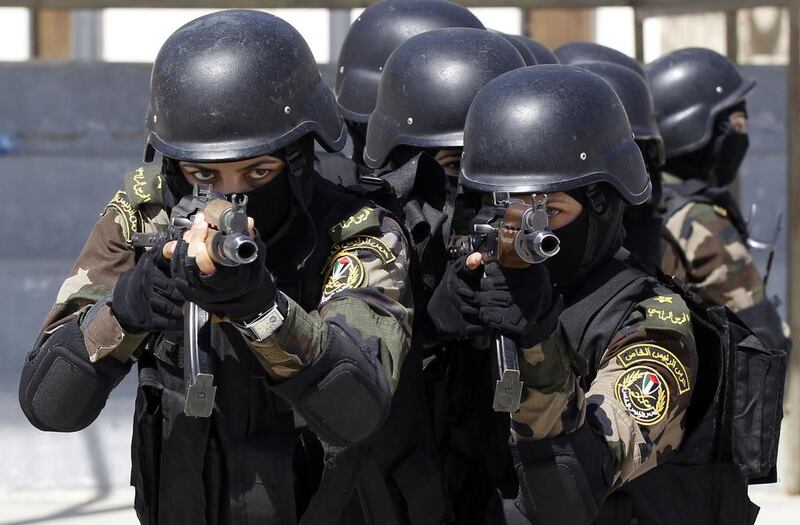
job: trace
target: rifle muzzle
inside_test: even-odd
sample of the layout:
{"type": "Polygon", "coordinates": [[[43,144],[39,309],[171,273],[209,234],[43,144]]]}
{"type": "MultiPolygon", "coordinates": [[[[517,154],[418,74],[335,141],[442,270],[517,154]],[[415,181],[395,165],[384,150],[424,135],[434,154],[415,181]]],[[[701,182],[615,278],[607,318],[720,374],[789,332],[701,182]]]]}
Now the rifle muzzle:
{"type": "Polygon", "coordinates": [[[216,231],[211,242],[211,249],[210,253],[212,258],[215,262],[225,266],[236,266],[250,263],[256,259],[258,254],[258,248],[255,242],[249,236],[242,234],[221,234],[216,231]]]}
{"type": "Polygon", "coordinates": [[[541,231],[525,232],[519,232],[515,240],[515,246],[517,253],[522,260],[531,264],[535,264],[543,262],[558,253],[560,249],[560,241],[558,237],[550,231],[541,231]]]}

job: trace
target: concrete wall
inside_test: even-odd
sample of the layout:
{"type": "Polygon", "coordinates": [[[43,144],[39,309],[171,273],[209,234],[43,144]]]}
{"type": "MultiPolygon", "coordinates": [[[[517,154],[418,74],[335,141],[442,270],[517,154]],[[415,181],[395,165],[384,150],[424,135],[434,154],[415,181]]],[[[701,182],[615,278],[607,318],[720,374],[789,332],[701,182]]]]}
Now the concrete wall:
{"type": "MultiPolygon", "coordinates": [[[[70,435],[41,433],[28,425],[16,402],[18,374],[24,357],[32,345],[38,327],[98,215],[119,186],[124,173],[140,164],[149,67],[144,65],[96,64],[39,65],[35,64],[0,65],[0,150],[12,150],[0,155],[0,295],[0,466],[0,490],[51,488],[93,488],[99,493],[128,484],[130,430],[135,378],[131,376],[116,390],[100,419],[84,432],[70,435]]],[[[785,207],[786,127],[785,69],[760,66],[746,70],[760,82],[750,104],[752,148],[743,170],[743,206],[756,202],[762,211],[757,215],[753,229],[759,239],[770,234],[775,209],[785,207]]],[[[785,240],[781,243],[769,292],[783,296],[786,288],[785,240]]],[[[331,68],[324,68],[326,79],[331,80],[331,68]]]]}

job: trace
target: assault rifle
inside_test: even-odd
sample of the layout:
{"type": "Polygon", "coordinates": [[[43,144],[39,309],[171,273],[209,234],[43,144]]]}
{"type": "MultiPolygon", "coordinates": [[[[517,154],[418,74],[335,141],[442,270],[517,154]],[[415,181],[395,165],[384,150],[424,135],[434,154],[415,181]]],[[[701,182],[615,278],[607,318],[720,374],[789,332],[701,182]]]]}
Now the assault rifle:
{"type": "MultiPolygon", "coordinates": [[[[195,214],[202,212],[211,230],[206,241],[207,250],[214,263],[223,266],[236,266],[253,262],[258,256],[258,247],[248,233],[248,220],[246,212],[247,196],[233,196],[229,202],[223,194],[214,192],[211,185],[196,184],[192,195],[185,196],[172,208],[169,228],[153,233],[138,233],[133,235],[133,245],[137,247],[150,247],[159,246],[168,241],[181,239],[185,231],[191,228],[195,214]]],[[[206,335],[208,330],[209,314],[193,303],[187,302],[184,306],[184,377],[186,386],[185,415],[192,417],[210,417],[213,408],[216,388],[213,384],[214,377],[210,370],[207,351],[201,351],[201,332],[206,335]]]]}
{"type": "MultiPolygon", "coordinates": [[[[520,269],[540,263],[557,254],[560,248],[560,240],[549,228],[546,194],[533,194],[531,205],[527,204],[518,199],[512,199],[508,193],[493,193],[493,206],[483,207],[472,222],[469,235],[459,239],[451,250],[451,256],[455,257],[476,252],[482,253],[484,263],[493,260],[504,267],[520,269]]],[[[493,399],[493,410],[500,412],[516,412],[519,408],[522,391],[516,343],[500,335],[494,337],[498,378],[493,399]]]]}

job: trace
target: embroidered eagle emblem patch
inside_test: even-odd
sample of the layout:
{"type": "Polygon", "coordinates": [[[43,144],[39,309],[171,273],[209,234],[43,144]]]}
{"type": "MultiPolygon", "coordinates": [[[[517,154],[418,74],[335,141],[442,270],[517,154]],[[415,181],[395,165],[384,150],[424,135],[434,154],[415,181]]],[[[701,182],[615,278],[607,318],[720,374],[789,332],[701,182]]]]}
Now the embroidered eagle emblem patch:
{"type": "Polygon", "coordinates": [[[626,409],[639,424],[647,426],[655,425],[664,419],[668,411],[669,405],[669,388],[667,383],[658,371],[646,366],[637,366],[627,370],[624,374],[620,375],[615,382],[614,389],[616,399],[624,405],[626,409]]]}
{"type": "Polygon", "coordinates": [[[355,254],[349,253],[340,253],[332,259],[324,279],[325,284],[323,290],[322,301],[326,301],[335,294],[347,289],[357,288],[362,285],[365,279],[365,269],[363,264],[355,254]]]}

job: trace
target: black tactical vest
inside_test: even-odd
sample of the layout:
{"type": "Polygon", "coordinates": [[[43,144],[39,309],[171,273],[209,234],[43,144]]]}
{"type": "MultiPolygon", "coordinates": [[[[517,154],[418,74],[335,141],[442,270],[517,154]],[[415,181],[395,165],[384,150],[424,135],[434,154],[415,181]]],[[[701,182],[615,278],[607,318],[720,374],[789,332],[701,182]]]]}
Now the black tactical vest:
{"type": "Polygon", "coordinates": [[[668,462],[629,482],[611,494],[601,508],[596,525],[752,524],[758,510],[747,497],[747,477],[752,482],[773,480],[779,428],[785,355],[767,349],[723,307],[704,307],[695,295],[663,277],[658,281],[616,259],[611,259],[593,271],[559,318],[570,343],[589,363],[590,373],[580,381],[584,390],[590,385],[602,355],[611,338],[638,303],[652,296],[654,286],[658,283],[683,296],[692,312],[692,322],[699,358],[698,376],[687,416],[687,431],[679,450],[668,462]],[[755,403],[757,408],[746,406],[755,403]]]}
{"type": "MultiPolygon", "coordinates": [[[[140,521],[145,524],[276,524],[294,523],[315,490],[320,476],[322,450],[316,439],[307,432],[295,427],[295,417],[289,406],[269,390],[264,370],[233,326],[222,322],[211,327],[212,368],[218,388],[214,413],[210,418],[188,418],[183,414],[184,394],[181,335],[164,333],[154,338],[139,362],[140,387],[137,396],[132,449],[132,484],[137,488],[135,505],[140,521]]],[[[315,309],[320,299],[323,267],[332,245],[328,229],[363,206],[364,202],[316,176],[309,208],[316,229],[316,249],[302,269],[296,267],[306,254],[310,229],[303,214],[296,214],[287,233],[268,251],[267,262],[281,290],[307,310],[315,309]]]]}

